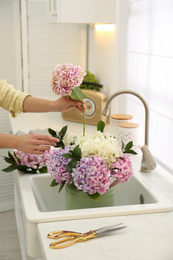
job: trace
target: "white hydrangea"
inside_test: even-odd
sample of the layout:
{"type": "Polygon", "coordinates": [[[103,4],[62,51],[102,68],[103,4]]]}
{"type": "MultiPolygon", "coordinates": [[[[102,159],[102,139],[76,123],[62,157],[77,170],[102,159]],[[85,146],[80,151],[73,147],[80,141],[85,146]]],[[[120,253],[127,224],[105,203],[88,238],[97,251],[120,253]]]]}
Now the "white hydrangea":
{"type": "Polygon", "coordinates": [[[63,141],[65,146],[72,145],[70,144],[74,143],[74,140],[77,138],[73,135],[75,134],[69,134],[67,132],[63,138],[63,141]]]}
{"type": "Polygon", "coordinates": [[[119,157],[122,156],[122,152],[120,147],[118,146],[116,138],[112,136],[108,133],[104,134],[102,132],[98,131],[97,130],[96,134],[83,136],[78,136],[76,140],[75,145],[80,145],[80,146],[82,153],[82,157],[87,157],[90,155],[97,155],[102,157],[106,162],[109,166],[113,162],[119,157]]]}

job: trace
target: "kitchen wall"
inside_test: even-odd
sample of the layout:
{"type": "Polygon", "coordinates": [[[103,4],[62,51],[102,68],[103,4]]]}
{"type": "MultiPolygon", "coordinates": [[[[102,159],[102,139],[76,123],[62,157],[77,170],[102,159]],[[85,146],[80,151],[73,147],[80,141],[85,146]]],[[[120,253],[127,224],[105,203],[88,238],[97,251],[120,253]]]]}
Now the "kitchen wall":
{"type": "Polygon", "coordinates": [[[95,74],[100,84],[103,84],[107,91],[108,92],[106,92],[108,96],[118,89],[118,60],[116,56],[117,54],[117,47],[116,43],[117,37],[117,29],[116,27],[111,31],[104,30],[98,31],[95,26],[91,25],[89,27],[89,42],[88,63],[88,68],[91,72],[95,74]]]}
{"type": "MultiPolygon", "coordinates": [[[[126,86],[124,83],[124,70],[122,74],[122,67],[124,67],[125,57],[124,49],[126,48],[126,42],[127,18],[128,9],[126,0],[115,0],[115,27],[113,30],[109,30],[109,25],[101,30],[97,30],[94,26],[90,25],[89,28],[89,39],[88,65],[89,69],[95,73],[100,83],[104,85],[107,89],[107,97],[109,98],[112,94],[118,90],[126,88],[126,86]]],[[[121,96],[112,101],[110,108],[110,114],[123,113],[127,113],[126,108],[126,96],[121,96]]]]}
{"type": "MultiPolygon", "coordinates": [[[[121,24],[120,19],[121,19],[120,15],[120,11],[122,8],[123,3],[119,1],[116,1],[115,10],[115,28],[109,30],[109,25],[104,27],[101,30],[98,26],[98,29],[92,25],[89,26],[88,42],[88,67],[96,76],[100,83],[104,85],[107,90],[107,97],[108,97],[120,88],[119,81],[119,70],[120,58],[121,47],[119,43],[120,31],[121,24]]],[[[118,101],[111,104],[111,113],[116,113],[118,106],[118,101]]]]}

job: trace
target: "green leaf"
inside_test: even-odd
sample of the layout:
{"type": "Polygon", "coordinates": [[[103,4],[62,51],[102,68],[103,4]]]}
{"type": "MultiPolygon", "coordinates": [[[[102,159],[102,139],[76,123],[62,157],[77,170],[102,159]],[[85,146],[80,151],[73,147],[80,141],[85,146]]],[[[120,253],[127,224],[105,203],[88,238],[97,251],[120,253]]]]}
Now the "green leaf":
{"type": "MultiPolygon", "coordinates": [[[[58,184],[54,178],[50,185],[52,187],[58,186],[59,184],[59,182],[58,184]]],[[[61,185],[60,186],[58,193],[61,191],[65,184],[65,182],[61,185]]]]}
{"type": "Polygon", "coordinates": [[[122,151],[124,149],[125,145],[122,139],[122,151]]]}
{"type": "Polygon", "coordinates": [[[70,153],[65,153],[67,154],[62,154],[62,157],[67,158],[73,158],[73,155],[70,153]]]}
{"type": "Polygon", "coordinates": [[[21,164],[21,160],[17,157],[15,151],[14,153],[14,157],[15,157],[19,164],[21,164]]]}
{"type": "Polygon", "coordinates": [[[58,192],[59,193],[60,193],[64,186],[65,184],[65,180],[62,185],[61,184],[58,192]]]}
{"type": "Polygon", "coordinates": [[[36,174],[36,172],[37,170],[30,167],[28,167],[25,165],[16,165],[17,170],[27,173],[31,174],[29,173],[36,174]]]}
{"type": "Polygon", "coordinates": [[[97,131],[103,132],[105,127],[105,123],[103,121],[99,121],[97,125],[97,131]]]}
{"type": "Polygon", "coordinates": [[[71,163],[71,164],[74,169],[77,165],[78,160],[75,158],[73,159],[72,159],[70,163],[71,163]]]}
{"type": "Polygon", "coordinates": [[[67,131],[67,126],[65,126],[59,131],[58,135],[53,129],[49,128],[48,127],[48,132],[54,137],[58,138],[60,141],[57,143],[56,144],[55,148],[56,147],[62,147],[64,150],[65,146],[63,142],[63,138],[67,131]]]}
{"type": "Polygon", "coordinates": [[[49,128],[48,129],[49,134],[53,136],[53,137],[57,137],[57,134],[53,129],[49,128]]]}
{"type": "Polygon", "coordinates": [[[50,185],[52,187],[58,186],[59,184],[59,182],[58,184],[54,178],[50,185]]]}
{"type": "Polygon", "coordinates": [[[70,95],[69,95],[73,100],[77,100],[81,102],[82,102],[83,99],[86,98],[82,92],[80,88],[81,87],[77,87],[73,89],[72,90],[72,91],[70,95]]]}
{"type": "Polygon", "coordinates": [[[126,150],[122,153],[134,154],[135,156],[137,154],[134,150],[128,149],[130,150],[126,150]]]}
{"type": "Polygon", "coordinates": [[[136,155],[137,153],[135,151],[131,149],[133,147],[133,143],[131,140],[125,147],[123,153],[133,154],[136,155]]]}
{"type": "Polygon", "coordinates": [[[13,156],[8,150],[8,155],[11,160],[15,161],[13,156]]]}
{"type": "Polygon", "coordinates": [[[39,170],[40,173],[47,173],[48,172],[47,167],[48,166],[45,166],[40,169],[39,170]]]}
{"type": "Polygon", "coordinates": [[[129,143],[127,143],[126,147],[125,145],[125,150],[129,150],[131,147],[132,149],[133,143],[131,140],[129,143]]]}
{"type": "Polygon", "coordinates": [[[55,147],[60,147],[64,149],[65,147],[64,143],[62,142],[64,141],[61,141],[57,143],[55,147]]]}
{"type": "Polygon", "coordinates": [[[2,169],[2,171],[6,172],[10,172],[16,170],[17,168],[17,166],[15,165],[11,165],[6,168],[2,169]]]}
{"type": "Polygon", "coordinates": [[[6,157],[4,157],[4,160],[8,163],[12,164],[16,164],[16,162],[10,158],[6,157]]]}
{"type": "Polygon", "coordinates": [[[97,193],[92,194],[92,195],[87,193],[89,197],[92,197],[90,198],[96,201],[98,201],[100,194],[96,192],[97,193]]]}
{"type": "Polygon", "coordinates": [[[75,168],[77,165],[78,160],[75,158],[74,158],[67,164],[66,169],[67,172],[71,172],[73,168],[75,168]]]}
{"type": "Polygon", "coordinates": [[[28,167],[25,165],[16,165],[17,170],[28,172],[28,167]]]}
{"type": "Polygon", "coordinates": [[[73,157],[76,158],[77,158],[78,162],[81,158],[81,150],[79,146],[78,144],[77,147],[76,145],[72,152],[73,157]]]}
{"type": "Polygon", "coordinates": [[[67,125],[65,126],[60,130],[58,134],[58,139],[59,137],[61,141],[65,135],[67,131],[67,125]]]}
{"type": "Polygon", "coordinates": [[[71,172],[73,168],[72,167],[70,163],[68,163],[66,167],[66,171],[69,172],[71,172]]]}

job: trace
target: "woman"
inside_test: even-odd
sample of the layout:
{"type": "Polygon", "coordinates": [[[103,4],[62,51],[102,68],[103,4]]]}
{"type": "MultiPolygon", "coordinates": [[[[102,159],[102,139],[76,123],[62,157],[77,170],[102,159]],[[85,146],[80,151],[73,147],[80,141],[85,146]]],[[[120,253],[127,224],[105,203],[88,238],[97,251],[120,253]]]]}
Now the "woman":
{"type": "MultiPolygon", "coordinates": [[[[14,89],[13,85],[8,85],[5,80],[0,80],[0,107],[1,107],[9,111],[13,117],[17,116],[22,112],[62,112],[67,111],[73,108],[77,108],[78,110],[82,112],[82,106],[80,102],[71,99],[71,98],[67,99],[67,97],[63,96],[58,99],[54,101],[36,98],[14,89]]],[[[0,148],[7,148],[20,150],[27,153],[36,154],[41,154],[47,150],[49,150],[51,146],[55,146],[59,139],[52,137],[48,135],[36,134],[31,134],[18,136],[14,135],[0,133],[0,148]]],[[[86,110],[85,102],[83,100],[84,110],[86,110]]]]}

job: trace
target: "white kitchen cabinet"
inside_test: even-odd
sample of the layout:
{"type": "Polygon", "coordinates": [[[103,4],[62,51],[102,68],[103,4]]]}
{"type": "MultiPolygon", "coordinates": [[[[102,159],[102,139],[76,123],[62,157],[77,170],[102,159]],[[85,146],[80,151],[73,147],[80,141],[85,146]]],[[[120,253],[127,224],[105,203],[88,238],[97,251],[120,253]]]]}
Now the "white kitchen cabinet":
{"type": "Polygon", "coordinates": [[[116,0],[62,0],[47,0],[47,10],[48,22],[51,23],[84,23],[88,24],[97,23],[115,23],[115,4],[116,0]]]}
{"type": "MultiPolygon", "coordinates": [[[[22,85],[21,70],[21,62],[20,39],[20,15],[19,0],[0,0],[0,62],[0,79],[4,79],[10,84],[14,85],[15,88],[21,90],[22,85]]],[[[13,179],[13,172],[3,172],[2,169],[10,165],[4,161],[3,156],[8,156],[8,149],[0,149],[0,212],[10,210],[14,208],[14,202],[13,179]]],[[[0,109],[0,133],[9,134],[11,133],[11,126],[9,117],[11,116],[9,112],[1,108],[0,109]]]]}
{"type": "MultiPolygon", "coordinates": [[[[7,167],[10,165],[6,163],[3,157],[3,156],[8,157],[8,151],[11,149],[0,149],[0,212],[1,212],[13,209],[14,207],[14,197],[13,178],[13,172],[3,172],[2,169],[7,167]]],[[[1,108],[0,109],[0,133],[10,134],[12,132],[9,116],[9,112],[1,108]]]]}

